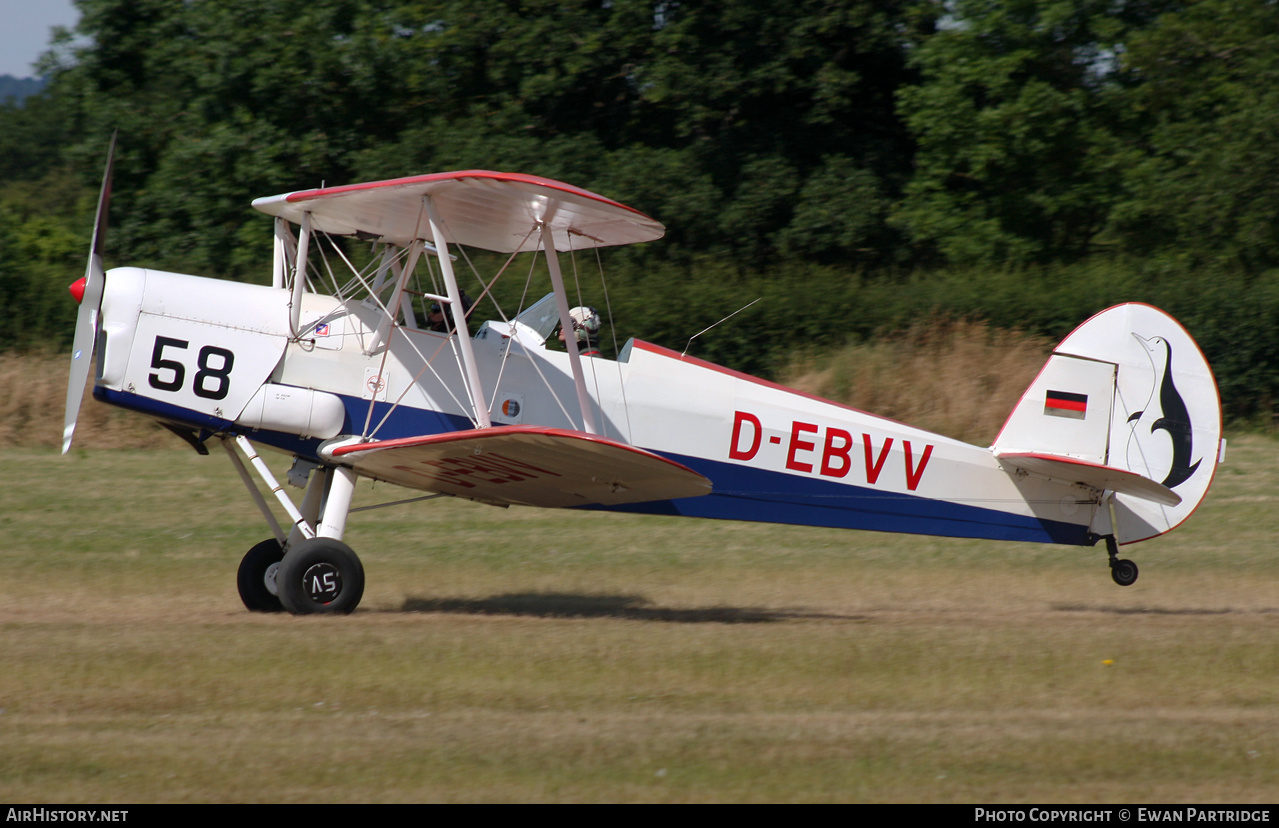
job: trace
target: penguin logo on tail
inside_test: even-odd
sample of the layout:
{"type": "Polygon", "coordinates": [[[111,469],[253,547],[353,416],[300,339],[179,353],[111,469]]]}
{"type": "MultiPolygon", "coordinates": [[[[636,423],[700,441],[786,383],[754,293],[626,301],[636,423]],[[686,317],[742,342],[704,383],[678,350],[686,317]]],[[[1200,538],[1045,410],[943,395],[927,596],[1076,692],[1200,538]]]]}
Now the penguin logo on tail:
{"type": "Polygon", "coordinates": [[[1129,467],[1133,469],[1148,468],[1144,449],[1139,438],[1145,424],[1150,422],[1149,433],[1164,430],[1172,441],[1171,463],[1167,475],[1161,482],[1165,487],[1174,488],[1189,479],[1199,467],[1202,459],[1189,463],[1193,453],[1193,431],[1188,409],[1174,382],[1172,367],[1173,357],[1171,344],[1164,337],[1155,336],[1148,339],[1133,333],[1146,352],[1156,376],[1156,381],[1145,407],[1127,418],[1133,429],[1128,448],[1129,467]],[[1157,407],[1151,409],[1155,399],[1155,388],[1159,391],[1157,407]],[[1156,356],[1161,346],[1164,352],[1162,360],[1157,360],[1156,356]]]}

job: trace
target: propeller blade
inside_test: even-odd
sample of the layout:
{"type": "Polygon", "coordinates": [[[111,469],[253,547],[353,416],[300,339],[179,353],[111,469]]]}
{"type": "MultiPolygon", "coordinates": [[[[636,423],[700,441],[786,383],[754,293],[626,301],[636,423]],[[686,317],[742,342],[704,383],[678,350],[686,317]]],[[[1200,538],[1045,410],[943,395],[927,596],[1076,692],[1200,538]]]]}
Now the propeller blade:
{"type": "Polygon", "coordinates": [[[70,447],[91,365],[97,332],[98,320],[105,283],[105,273],[102,259],[110,198],[116,135],[112,135],[95,218],[94,230],[75,329],[64,420],[63,455],[70,447]]]}

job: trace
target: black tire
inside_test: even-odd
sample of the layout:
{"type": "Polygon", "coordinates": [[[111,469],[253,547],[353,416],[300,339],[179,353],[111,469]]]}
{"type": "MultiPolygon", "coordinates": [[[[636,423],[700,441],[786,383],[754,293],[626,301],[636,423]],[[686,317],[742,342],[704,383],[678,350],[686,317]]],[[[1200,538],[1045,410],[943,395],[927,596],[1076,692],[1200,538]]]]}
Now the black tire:
{"type": "Polygon", "coordinates": [[[283,612],[283,606],[277,594],[273,593],[268,583],[268,578],[273,582],[283,555],[282,547],[279,542],[272,538],[255,545],[245,555],[240,563],[237,575],[237,584],[240,596],[244,604],[251,612],[283,612]]]}
{"type": "Polygon", "coordinates": [[[360,602],[364,590],[365,578],[362,565],[355,553],[341,541],[325,538],[312,538],[293,545],[284,556],[277,574],[276,583],[283,608],[296,615],[307,614],[346,614],[352,612],[360,602]]]}
{"type": "Polygon", "coordinates": [[[1114,582],[1121,586],[1130,586],[1137,580],[1139,572],[1137,566],[1133,561],[1126,559],[1118,559],[1113,562],[1111,569],[1112,578],[1114,582]]]}

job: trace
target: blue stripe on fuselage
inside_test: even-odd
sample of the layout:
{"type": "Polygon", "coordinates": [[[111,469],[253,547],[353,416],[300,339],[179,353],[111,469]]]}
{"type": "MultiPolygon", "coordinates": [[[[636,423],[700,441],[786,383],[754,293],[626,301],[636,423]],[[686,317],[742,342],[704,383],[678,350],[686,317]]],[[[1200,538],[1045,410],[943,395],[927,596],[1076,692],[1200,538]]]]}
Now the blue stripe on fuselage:
{"type": "MultiPolygon", "coordinates": [[[[705,475],[713,484],[713,493],[704,496],[588,509],[944,536],[1091,546],[1095,541],[1085,526],[1015,514],[987,508],[874,489],[673,453],[655,452],[705,475]]],[[[263,444],[315,459],[321,440],[279,432],[238,428],[233,423],[149,398],[98,386],[93,391],[95,399],[207,432],[238,431],[263,444]]],[[[470,430],[474,425],[464,417],[398,405],[377,433],[379,440],[470,430]]],[[[342,433],[362,433],[368,410],[368,400],[342,396],[347,418],[342,433]]],[[[376,426],[391,408],[390,403],[375,403],[370,428],[376,426]]]]}
{"type": "Polygon", "coordinates": [[[92,393],[94,398],[98,401],[137,412],[160,419],[214,432],[229,428],[233,425],[232,421],[226,419],[204,414],[144,396],[132,393],[112,390],[104,386],[94,386],[92,393]]]}
{"type": "Polygon", "coordinates": [[[1091,546],[1095,541],[1085,526],[1008,513],[998,510],[851,485],[677,454],[661,454],[702,474],[712,481],[713,493],[700,497],[603,507],[582,507],[589,509],[866,530],[944,536],[1091,546]]]}
{"type": "MultiPolygon", "coordinates": [[[[141,395],[113,390],[102,386],[94,386],[93,395],[97,400],[166,421],[180,424],[211,433],[224,432],[241,433],[254,441],[313,459],[318,459],[318,448],[323,441],[315,438],[302,438],[292,433],[252,429],[236,425],[233,421],[208,415],[141,395]]],[[[377,402],[369,422],[372,430],[386,417],[386,421],[376,433],[377,439],[391,439],[468,430],[475,426],[465,417],[405,406],[396,406],[393,411],[391,403],[377,402]]],[[[342,400],[345,412],[342,434],[362,434],[369,407],[369,400],[336,394],[342,400]]]]}
{"type": "Polygon", "coordinates": [[[342,401],[347,414],[342,433],[359,434],[364,433],[366,418],[375,439],[385,440],[471,430],[476,426],[468,417],[402,405],[394,406],[387,402],[375,402],[373,413],[369,416],[369,400],[343,395],[338,395],[342,401]],[[381,423],[385,416],[387,422],[381,423]]]}

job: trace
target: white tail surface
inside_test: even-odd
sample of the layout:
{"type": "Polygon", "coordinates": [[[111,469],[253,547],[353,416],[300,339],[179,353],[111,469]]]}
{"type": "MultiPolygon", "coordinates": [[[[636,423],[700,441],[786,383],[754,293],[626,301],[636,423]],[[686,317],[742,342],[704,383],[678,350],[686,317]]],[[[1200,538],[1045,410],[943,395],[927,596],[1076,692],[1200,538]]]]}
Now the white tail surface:
{"type": "Polygon", "coordinates": [[[992,449],[1009,466],[1037,472],[1018,462],[1018,456],[1059,457],[1053,469],[1098,465],[1142,476],[1157,486],[1114,484],[1114,528],[1107,508],[1098,508],[1091,530],[1098,535],[1114,534],[1119,543],[1131,543],[1163,534],[1186,520],[1206,495],[1215,472],[1221,445],[1221,411],[1219,394],[1211,369],[1195,341],[1175,319],[1153,306],[1135,303],[1112,307],[1092,317],[1063,340],[1007,420],[992,449]],[[1170,491],[1181,498],[1174,506],[1159,490],[1170,491]]]}

